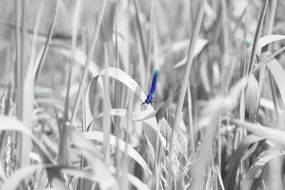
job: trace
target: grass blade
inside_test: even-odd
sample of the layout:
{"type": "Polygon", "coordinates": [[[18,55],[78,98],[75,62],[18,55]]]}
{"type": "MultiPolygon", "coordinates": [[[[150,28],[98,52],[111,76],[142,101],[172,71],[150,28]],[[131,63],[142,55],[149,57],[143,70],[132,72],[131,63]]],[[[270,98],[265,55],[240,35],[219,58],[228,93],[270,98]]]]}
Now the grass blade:
{"type": "Polygon", "coordinates": [[[35,71],[35,84],[37,83],[40,73],[40,72],[42,68],[48,51],[50,43],[51,43],[52,36],[54,29],[57,18],[58,12],[59,12],[59,8],[60,4],[58,3],[61,1],[58,1],[57,4],[55,14],[52,21],[46,41],[44,47],[41,57],[39,61],[35,67],[36,68],[35,71]]]}
{"type": "Polygon", "coordinates": [[[230,122],[236,125],[244,128],[258,136],[265,138],[273,142],[280,144],[285,144],[285,132],[267,127],[265,127],[259,124],[254,124],[240,120],[235,119],[231,119],[230,122]]]}
{"type": "Polygon", "coordinates": [[[284,84],[285,78],[285,72],[281,65],[280,64],[276,59],[274,59],[268,63],[267,66],[273,77],[274,78],[277,85],[279,89],[281,96],[282,99],[284,104],[285,104],[285,88],[284,84]]]}
{"type": "Polygon", "coordinates": [[[247,71],[247,75],[251,72],[254,59],[256,52],[257,47],[259,42],[259,38],[261,33],[262,26],[264,19],[268,3],[268,0],[266,0],[266,2],[264,4],[261,12],[260,15],[258,22],[257,28],[255,34],[253,43],[252,47],[251,52],[249,63],[248,69],[247,71]]]}
{"type": "MultiPolygon", "coordinates": [[[[183,105],[188,81],[189,81],[189,77],[192,64],[193,60],[194,50],[196,46],[196,43],[200,29],[205,9],[205,1],[202,1],[198,16],[197,15],[196,25],[193,34],[191,38],[191,43],[189,47],[188,58],[186,67],[182,82],[181,89],[179,96],[178,105],[176,109],[175,119],[172,133],[171,134],[170,140],[169,144],[170,144],[169,148],[170,166],[169,170],[170,169],[174,163],[174,140],[177,130],[181,117],[181,113],[183,105]]],[[[197,188],[194,184],[193,189],[197,188]]]]}
{"type": "Polygon", "coordinates": [[[92,58],[97,42],[99,34],[100,28],[103,18],[107,2],[107,0],[104,0],[101,10],[98,20],[98,23],[96,27],[93,32],[89,50],[87,58],[85,65],[84,70],[80,83],[74,106],[71,117],[71,126],[73,126],[75,119],[79,106],[80,100],[82,99],[81,96],[82,96],[85,89],[85,84],[89,69],[89,66],[91,62],[92,58]]]}

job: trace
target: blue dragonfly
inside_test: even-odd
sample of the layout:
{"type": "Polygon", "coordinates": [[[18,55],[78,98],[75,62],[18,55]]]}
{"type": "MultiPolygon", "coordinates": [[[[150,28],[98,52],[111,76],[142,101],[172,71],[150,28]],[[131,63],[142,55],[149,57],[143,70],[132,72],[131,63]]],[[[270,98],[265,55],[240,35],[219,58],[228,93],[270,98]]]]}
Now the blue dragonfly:
{"type": "MultiPolygon", "coordinates": [[[[160,106],[154,105],[154,107],[156,111],[155,116],[157,120],[157,122],[165,115],[167,111],[174,99],[175,98],[177,97],[180,91],[181,85],[182,84],[179,84],[174,92],[173,89],[170,93],[170,95],[167,99],[167,100],[160,104],[160,106]]],[[[157,83],[159,75],[159,71],[155,70],[153,76],[150,87],[149,92],[146,99],[145,100],[142,104],[151,104],[155,102],[155,98],[154,97],[157,83]]]]}
{"type": "Polygon", "coordinates": [[[155,96],[156,85],[158,80],[159,74],[160,73],[156,70],[155,70],[152,78],[151,85],[149,91],[149,92],[146,99],[145,100],[142,104],[151,104],[155,101],[154,94],[155,96]]]}

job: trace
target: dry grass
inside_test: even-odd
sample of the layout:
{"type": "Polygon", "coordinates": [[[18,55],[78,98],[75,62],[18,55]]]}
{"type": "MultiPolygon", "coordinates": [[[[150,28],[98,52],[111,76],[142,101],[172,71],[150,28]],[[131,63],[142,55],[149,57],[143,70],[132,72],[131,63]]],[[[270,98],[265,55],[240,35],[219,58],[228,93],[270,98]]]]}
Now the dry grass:
{"type": "Polygon", "coordinates": [[[0,99],[0,189],[8,190],[15,189],[69,189],[74,190],[89,189],[104,190],[117,189],[164,190],[201,189],[213,190],[262,189],[283,189],[285,184],[284,159],[285,134],[284,130],[285,75],[284,64],[285,16],[283,12],[285,4],[278,0],[240,1],[236,0],[170,1],[160,0],[147,2],[136,0],[125,1],[109,0],[100,1],[60,0],[48,1],[40,0],[1,0],[0,15],[0,99]],[[159,70],[159,75],[154,104],[144,104],[154,70],[159,70]]]}

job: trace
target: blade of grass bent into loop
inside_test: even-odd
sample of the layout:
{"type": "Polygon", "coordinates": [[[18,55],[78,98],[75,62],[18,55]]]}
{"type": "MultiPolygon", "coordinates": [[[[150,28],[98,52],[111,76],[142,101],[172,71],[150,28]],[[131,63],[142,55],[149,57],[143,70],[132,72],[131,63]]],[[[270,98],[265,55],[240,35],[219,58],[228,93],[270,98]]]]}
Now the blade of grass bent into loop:
{"type": "Polygon", "coordinates": [[[108,0],[104,0],[99,17],[97,26],[96,27],[93,32],[92,37],[90,44],[89,53],[88,51],[87,59],[85,65],[84,70],[80,83],[74,106],[71,117],[71,125],[72,127],[74,122],[79,106],[79,104],[85,88],[85,84],[89,69],[89,66],[91,62],[92,58],[97,42],[99,34],[100,28],[103,18],[106,6],[108,0]]]}
{"type": "MultiPolygon", "coordinates": [[[[144,130],[151,130],[149,131],[151,132],[146,134],[151,134],[152,137],[153,130],[156,130],[156,122],[152,119],[155,117],[155,113],[151,110],[146,110],[138,113],[133,113],[132,118],[136,125],[136,123],[142,122],[147,125],[145,125],[144,130]],[[150,127],[153,129],[148,129],[150,127]]],[[[164,118],[162,118],[160,123],[159,124],[160,131],[159,138],[164,148],[166,148],[166,141],[169,139],[167,139],[172,130],[167,122],[164,118]]],[[[126,109],[111,109],[110,112],[110,116],[115,116],[125,118],[127,113],[126,109]]],[[[94,122],[98,119],[102,117],[105,114],[101,113],[98,115],[97,115],[89,126],[87,131],[92,131],[91,125],[94,122]]],[[[178,152],[183,152],[182,150],[178,150],[178,152]]],[[[156,139],[155,137],[154,140],[156,139]]]]}
{"type": "MultiPolygon", "coordinates": [[[[88,92],[89,98],[87,98],[87,99],[89,106],[88,114],[92,115],[91,113],[93,101],[92,101],[95,94],[94,88],[97,83],[97,81],[102,83],[103,82],[98,79],[102,79],[102,75],[103,77],[107,71],[109,78],[113,78],[119,81],[128,87],[131,91],[133,93],[139,98],[142,103],[145,100],[146,96],[141,88],[137,83],[136,81],[132,79],[129,75],[120,69],[116,68],[108,67],[110,68],[105,69],[100,72],[98,76],[94,77],[89,86],[88,92]]],[[[142,122],[146,124],[144,130],[146,133],[147,137],[149,137],[158,129],[156,120],[152,120],[155,118],[153,117],[150,118],[142,120],[144,121],[142,122]]],[[[149,106],[147,106],[148,110],[153,112],[154,111],[153,107],[149,106]]],[[[155,145],[155,141],[152,141],[151,145],[155,145]]],[[[104,92],[104,91],[105,90],[101,91],[104,92]]],[[[92,121],[87,121],[90,122],[92,121]]]]}
{"type": "Polygon", "coordinates": [[[198,14],[193,34],[191,38],[191,41],[189,46],[188,55],[186,67],[183,78],[182,82],[181,89],[179,96],[178,105],[176,109],[175,119],[172,134],[171,132],[170,140],[169,145],[170,143],[169,151],[170,165],[169,169],[171,169],[175,159],[174,158],[175,155],[174,150],[174,142],[175,134],[177,130],[179,122],[182,117],[182,109],[184,102],[185,95],[188,81],[193,60],[194,51],[195,49],[196,43],[201,26],[205,10],[205,0],[201,1],[201,7],[198,14]]]}
{"type": "MultiPolygon", "coordinates": [[[[142,89],[141,88],[136,81],[132,79],[129,75],[120,69],[118,68],[109,67],[107,68],[102,70],[98,75],[93,78],[89,85],[88,92],[89,97],[88,99],[90,107],[92,103],[92,99],[94,96],[95,91],[95,87],[97,83],[98,82],[100,86],[103,86],[102,77],[103,75],[104,77],[107,71],[109,78],[114,78],[114,79],[119,81],[128,87],[132,92],[136,94],[136,95],[140,100],[142,102],[145,100],[146,96],[142,89]]],[[[91,106],[89,111],[93,110],[92,109],[91,106]]],[[[103,88],[102,91],[103,92],[104,92],[103,88]]]]}
{"type": "MultiPolygon", "coordinates": [[[[141,102],[145,101],[146,96],[141,88],[137,83],[136,81],[132,79],[129,75],[120,69],[116,68],[109,67],[107,70],[109,78],[113,78],[119,81],[125,85],[133,92],[138,96],[141,102]]],[[[85,104],[86,104],[86,117],[87,115],[86,121],[88,124],[92,121],[92,117],[93,107],[94,103],[93,100],[95,96],[95,91],[97,82],[98,82],[104,97],[104,91],[102,78],[106,73],[106,69],[104,69],[92,79],[87,90],[86,96],[87,96],[85,104]]]]}

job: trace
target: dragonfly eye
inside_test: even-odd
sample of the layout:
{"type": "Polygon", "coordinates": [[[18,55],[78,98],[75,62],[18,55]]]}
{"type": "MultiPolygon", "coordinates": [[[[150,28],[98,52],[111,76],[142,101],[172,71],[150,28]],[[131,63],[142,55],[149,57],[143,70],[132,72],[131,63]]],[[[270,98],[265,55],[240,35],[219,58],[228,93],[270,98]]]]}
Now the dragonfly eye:
{"type": "Polygon", "coordinates": [[[146,99],[145,102],[147,104],[149,104],[153,102],[154,96],[151,94],[149,94],[146,99]]]}

